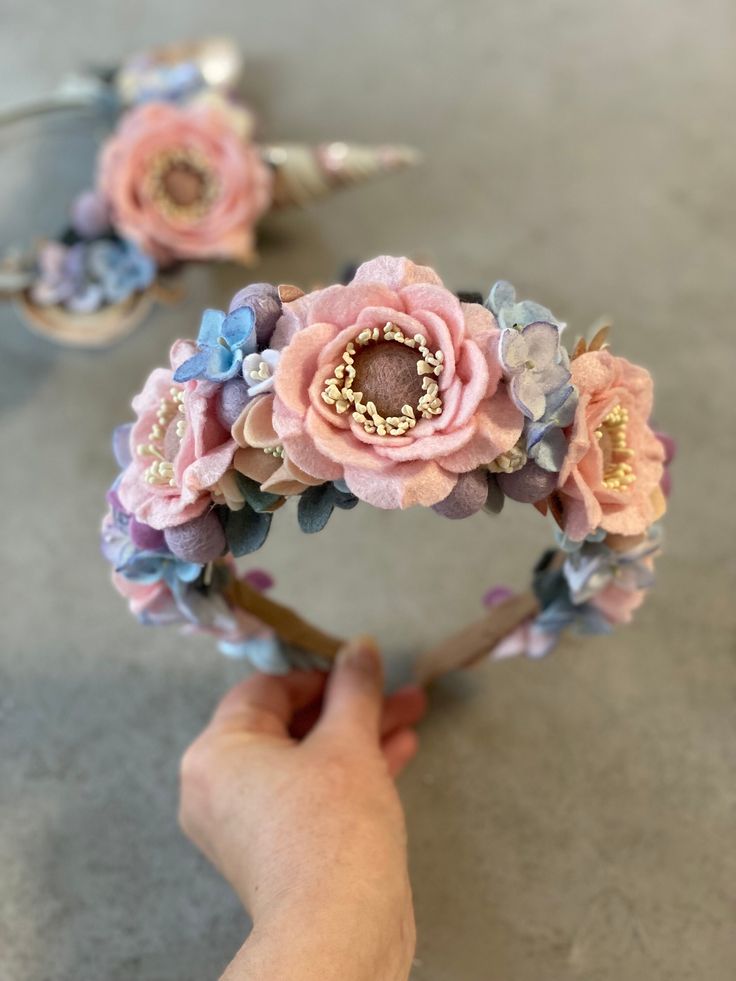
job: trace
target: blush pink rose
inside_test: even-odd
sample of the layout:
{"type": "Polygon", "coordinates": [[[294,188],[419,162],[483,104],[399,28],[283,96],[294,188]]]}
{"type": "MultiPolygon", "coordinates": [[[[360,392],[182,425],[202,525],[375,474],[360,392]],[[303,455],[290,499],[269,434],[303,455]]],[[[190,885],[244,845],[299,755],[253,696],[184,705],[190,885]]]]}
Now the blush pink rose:
{"type": "Polygon", "coordinates": [[[219,422],[216,408],[219,385],[204,381],[192,381],[179,385],[172,380],[177,367],[194,354],[196,349],[192,342],[176,341],[171,352],[171,368],[157,368],[150,374],[141,393],[134,398],[132,405],[137,417],[130,434],[131,462],[123,473],[117,492],[120,502],[137,520],[160,530],[180,525],[201,515],[213,503],[210,490],[230,467],[237,446],[228,429],[219,422]]]}
{"type": "Polygon", "coordinates": [[[431,506],[445,499],[454,490],[459,475],[480,467],[516,444],[524,421],[507,394],[498,355],[499,330],[492,314],[479,304],[461,303],[443,284],[435,272],[403,258],[381,257],[361,265],[350,285],[319,290],[286,304],[271,344],[284,350],[275,376],[274,427],[290,462],[317,480],[343,480],[358,498],[379,508],[405,508],[415,505],[431,506]],[[347,344],[366,328],[382,328],[388,321],[397,325],[407,337],[423,334],[431,351],[442,351],[444,368],[437,380],[443,411],[431,419],[419,418],[414,428],[398,438],[369,433],[349,412],[339,414],[322,400],[323,385],[339,362],[347,344]]]}
{"type": "Polygon", "coordinates": [[[647,590],[627,590],[610,583],[597,594],[591,598],[590,602],[614,625],[625,624],[631,622],[634,613],[644,602],[647,590]]]}
{"type": "Polygon", "coordinates": [[[568,452],[560,472],[558,490],[563,509],[564,531],[571,539],[580,541],[599,527],[613,533],[629,536],[641,534],[663,513],[663,498],[659,487],[663,472],[664,448],[649,425],[653,399],[652,378],[646,370],[603,350],[583,354],[571,362],[572,381],[579,391],[579,403],[573,423],[568,432],[568,452]],[[615,430],[605,420],[618,406],[629,414],[625,430],[617,430],[625,439],[626,453],[615,451],[615,430]],[[619,488],[605,485],[605,481],[621,462],[631,466],[630,479],[619,488]]]}
{"type": "Polygon", "coordinates": [[[110,206],[114,227],[164,265],[180,259],[224,258],[247,262],[254,257],[254,226],[270,205],[272,177],[257,148],[237,130],[231,113],[216,103],[205,101],[182,106],[165,103],[148,103],[129,111],[102,149],[98,171],[98,188],[110,206]]]}

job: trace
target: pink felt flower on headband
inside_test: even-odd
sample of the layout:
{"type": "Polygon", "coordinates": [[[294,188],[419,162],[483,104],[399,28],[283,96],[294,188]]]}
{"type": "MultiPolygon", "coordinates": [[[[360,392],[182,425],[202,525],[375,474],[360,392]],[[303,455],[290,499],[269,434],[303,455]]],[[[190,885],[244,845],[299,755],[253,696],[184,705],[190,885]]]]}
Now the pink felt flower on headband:
{"type": "Polygon", "coordinates": [[[629,537],[643,533],[664,512],[664,499],[659,487],[663,472],[664,448],[649,425],[652,402],[652,379],[647,371],[605,350],[584,353],[571,363],[572,381],[580,394],[574,422],[568,431],[568,452],[560,473],[558,490],[564,511],[564,531],[572,540],[579,541],[599,528],[629,537]]]}
{"type": "Polygon", "coordinates": [[[123,473],[117,492],[121,505],[138,520],[156,529],[172,528],[202,515],[212,504],[210,490],[230,467],[237,446],[229,431],[220,422],[216,411],[219,385],[204,381],[192,381],[177,385],[172,378],[176,368],[196,352],[192,342],[177,341],[171,351],[171,369],[157,368],[150,374],[141,393],[135,397],[132,404],[137,416],[130,435],[131,461],[123,473]]]}
{"type": "Polygon", "coordinates": [[[361,265],[349,286],[329,286],[286,304],[270,346],[283,349],[275,377],[274,426],[290,462],[317,480],[343,480],[355,496],[381,509],[436,505],[454,491],[460,475],[472,471],[512,448],[520,436],[524,419],[507,394],[498,355],[499,330],[492,314],[481,305],[461,303],[443,284],[435,272],[402,258],[382,257],[361,265]]]}
{"type": "Polygon", "coordinates": [[[148,103],[128,111],[117,130],[104,145],[99,162],[98,188],[110,206],[114,227],[164,265],[177,260],[220,258],[247,262],[253,258],[255,224],[270,204],[272,177],[256,146],[250,143],[244,130],[248,116],[228,110],[224,104],[205,100],[182,106],[165,103],[148,103]]]}

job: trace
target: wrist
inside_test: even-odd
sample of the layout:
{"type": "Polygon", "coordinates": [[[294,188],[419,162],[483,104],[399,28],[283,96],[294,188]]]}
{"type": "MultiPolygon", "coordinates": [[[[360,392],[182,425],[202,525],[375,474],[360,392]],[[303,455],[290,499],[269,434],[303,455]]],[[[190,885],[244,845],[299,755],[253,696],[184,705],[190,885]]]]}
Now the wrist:
{"type": "Polygon", "coordinates": [[[224,975],[222,981],[270,981],[277,977],[281,981],[369,981],[405,981],[409,976],[415,948],[415,928],[409,884],[400,904],[389,902],[378,910],[373,903],[325,902],[325,895],[295,903],[273,915],[257,920],[248,939],[224,975]]]}

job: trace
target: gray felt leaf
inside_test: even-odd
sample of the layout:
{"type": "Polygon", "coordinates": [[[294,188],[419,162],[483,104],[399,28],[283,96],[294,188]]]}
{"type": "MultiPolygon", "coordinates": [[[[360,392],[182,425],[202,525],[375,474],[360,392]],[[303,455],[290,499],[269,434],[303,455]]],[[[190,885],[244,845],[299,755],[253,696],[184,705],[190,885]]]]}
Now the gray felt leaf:
{"type": "Polygon", "coordinates": [[[490,473],[488,483],[488,495],[484,506],[484,510],[493,514],[499,514],[503,509],[505,498],[495,475],[490,473]]]}
{"type": "Polygon", "coordinates": [[[228,511],[225,524],[225,534],[228,547],[233,556],[238,557],[257,551],[264,543],[268,534],[273,514],[257,512],[246,502],[240,511],[228,511]]]}
{"type": "Polygon", "coordinates": [[[236,473],[236,478],[238,486],[242,493],[247,503],[254,511],[263,512],[270,510],[275,503],[279,500],[279,496],[271,493],[262,491],[257,482],[240,473],[236,473]]]}
{"type": "Polygon", "coordinates": [[[316,533],[325,527],[335,506],[334,490],[331,484],[325,484],[308,488],[299,498],[297,514],[299,526],[306,533],[316,533]]]}

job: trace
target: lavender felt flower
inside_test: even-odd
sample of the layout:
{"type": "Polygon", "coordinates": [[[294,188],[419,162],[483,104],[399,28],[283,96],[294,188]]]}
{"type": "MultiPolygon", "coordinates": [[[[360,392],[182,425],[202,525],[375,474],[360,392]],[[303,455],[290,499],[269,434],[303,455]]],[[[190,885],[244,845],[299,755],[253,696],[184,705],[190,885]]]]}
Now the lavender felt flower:
{"type": "Polygon", "coordinates": [[[225,382],[241,372],[245,356],[256,350],[255,314],[249,306],[243,306],[228,314],[214,309],[207,309],[203,315],[197,340],[198,352],[178,368],[174,376],[175,381],[183,382],[195,379],[205,379],[215,382],[225,382]]]}
{"type": "Polygon", "coordinates": [[[510,380],[510,393],[514,402],[527,418],[538,421],[544,415],[547,403],[547,396],[557,391],[569,381],[570,373],[566,355],[560,347],[559,327],[539,320],[520,329],[507,328],[502,331],[500,347],[501,360],[507,376],[510,380]]]}
{"type": "Polygon", "coordinates": [[[248,396],[252,398],[265,392],[273,389],[275,372],[280,359],[280,352],[272,349],[267,349],[260,352],[253,352],[244,358],[242,371],[244,379],[248,385],[248,396]]]}
{"type": "Polygon", "coordinates": [[[38,276],[33,285],[31,291],[32,301],[40,306],[61,305],[74,312],[85,313],[96,311],[105,302],[102,286],[90,279],[87,267],[87,247],[83,242],[68,246],[56,241],[49,241],[42,245],[38,253],[38,276]]]}

